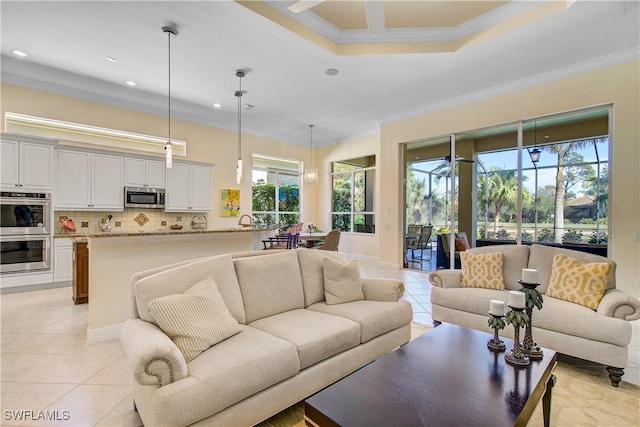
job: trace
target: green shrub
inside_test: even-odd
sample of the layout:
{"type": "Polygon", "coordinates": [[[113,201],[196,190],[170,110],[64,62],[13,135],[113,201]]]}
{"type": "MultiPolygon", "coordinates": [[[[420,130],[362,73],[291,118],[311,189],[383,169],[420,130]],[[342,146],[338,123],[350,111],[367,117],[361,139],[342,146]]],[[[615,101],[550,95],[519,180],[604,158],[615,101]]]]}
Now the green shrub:
{"type": "Polygon", "coordinates": [[[496,237],[498,240],[511,240],[511,236],[509,232],[505,229],[500,229],[497,234],[496,237]]]}
{"type": "Polygon", "coordinates": [[[537,241],[540,242],[555,242],[555,233],[550,229],[546,228],[539,231],[537,241]]]}
{"type": "Polygon", "coordinates": [[[531,242],[533,241],[533,234],[527,231],[522,231],[522,241],[531,242]]]}
{"type": "Polygon", "coordinates": [[[583,235],[581,231],[577,230],[569,230],[563,234],[562,237],[562,242],[565,243],[582,243],[582,241],[583,235]]]}
{"type": "Polygon", "coordinates": [[[606,232],[602,230],[598,230],[600,231],[594,231],[590,237],[589,239],[589,243],[592,244],[603,244],[607,243],[608,239],[608,236],[606,232]]]}

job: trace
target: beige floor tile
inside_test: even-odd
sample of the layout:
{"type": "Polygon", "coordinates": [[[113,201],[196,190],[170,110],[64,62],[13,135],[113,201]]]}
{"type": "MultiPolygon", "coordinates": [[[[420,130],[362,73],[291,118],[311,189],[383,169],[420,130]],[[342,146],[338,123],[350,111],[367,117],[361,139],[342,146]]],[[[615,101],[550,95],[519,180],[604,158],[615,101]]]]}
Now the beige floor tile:
{"type": "MultiPolygon", "coordinates": [[[[18,415],[18,411],[29,411],[27,410],[39,411],[47,407],[77,386],[76,384],[50,384],[28,383],[22,383],[12,389],[10,393],[4,394],[1,402],[3,425],[18,425],[26,420],[18,415]],[[10,411],[8,417],[6,411],[10,411]]],[[[29,415],[23,414],[23,417],[29,415]]]]}
{"type": "Polygon", "coordinates": [[[14,382],[4,382],[0,383],[0,394],[3,395],[11,390],[21,384],[22,383],[14,382]]]}
{"type": "Polygon", "coordinates": [[[133,385],[133,378],[126,358],[123,356],[104,369],[84,382],[84,384],[120,385],[133,385]]]}
{"type": "Polygon", "coordinates": [[[119,339],[115,339],[107,341],[89,344],[86,337],[86,333],[81,334],[70,334],[62,335],[55,341],[42,346],[39,351],[44,353],[55,354],[84,355],[101,355],[105,356],[110,355],[115,356],[119,356],[123,355],[123,351],[119,339]]]}
{"type": "Polygon", "coordinates": [[[38,377],[44,372],[51,369],[71,356],[65,355],[35,354],[2,354],[1,362],[1,370],[2,382],[23,382],[38,377]]]}
{"type": "Polygon", "coordinates": [[[84,318],[87,316],[84,314],[78,314],[68,318],[63,319],[59,319],[55,322],[43,327],[41,331],[45,333],[69,333],[86,334],[87,326],[87,322],[84,318]]]}
{"type": "Polygon", "coordinates": [[[68,356],[66,359],[38,375],[37,382],[46,383],[68,383],[81,384],[119,359],[119,356],[76,355],[68,356]]]}
{"type": "Polygon", "coordinates": [[[62,334],[27,333],[23,333],[1,332],[1,353],[36,353],[39,348],[56,340],[63,336],[62,334]]]}
{"type": "Polygon", "coordinates": [[[139,427],[143,425],[138,413],[133,408],[133,397],[131,393],[118,405],[95,425],[99,427],[112,427],[116,426],[121,427],[139,427]]]}
{"type": "Polygon", "coordinates": [[[4,320],[2,322],[2,332],[29,333],[33,333],[42,332],[44,328],[59,321],[59,319],[41,318],[34,319],[26,317],[27,318],[15,318],[4,320]]]}
{"type": "Polygon", "coordinates": [[[122,402],[125,397],[131,394],[132,390],[132,386],[96,385],[80,385],[68,393],[63,396],[45,409],[51,411],[68,411],[69,415],[69,420],[39,421],[26,423],[23,425],[52,427],[59,426],[70,427],[74,426],[83,427],[92,426],[96,424],[114,409],[118,405],[122,402]]]}

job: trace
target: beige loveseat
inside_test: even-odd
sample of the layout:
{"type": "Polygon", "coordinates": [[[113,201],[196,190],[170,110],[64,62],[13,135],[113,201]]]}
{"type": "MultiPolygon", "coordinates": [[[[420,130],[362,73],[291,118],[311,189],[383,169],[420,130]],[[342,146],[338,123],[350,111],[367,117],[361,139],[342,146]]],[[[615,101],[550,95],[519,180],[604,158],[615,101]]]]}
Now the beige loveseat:
{"type": "MultiPolygon", "coordinates": [[[[492,331],[487,325],[489,302],[493,299],[508,302],[508,291],[523,289],[519,282],[523,268],[537,269],[541,284],[538,288],[544,299],[542,310],[533,309],[533,339],[541,346],[572,356],[606,365],[613,386],[617,386],[628,362],[628,346],[631,340],[631,321],[640,318],[640,301],[615,288],[615,263],[610,259],[582,252],[535,244],[531,245],[501,245],[470,249],[471,254],[502,252],[505,290],[498,290],[467,287],[461,287],[462,270],[436,270],[429,275],[433,287],[431,292],[432,316],[435,322],[447,322],[488,332],[492,331]],[[607,279],[606,291],[596,310],[574,303],[544,295],[549,285],[554,256],[560,253],[586,263],[608,261],[613,263],[607,279]]],[[[513,338],[513,327],[507,326],[500,334],[513,338]]]]}
{"type": "Polygon", "coordinates": [[[329,385],[410,340],[412,309],[408,301],[398,301],[405,289],[402,282],[391,279],[361,278],[363,300],[327,305],[324,291],[325,257],[345,262],[343,255],[338,252],[298,250],[260,251],[210,257],[138,273],[131,278],[132,306],[131,319],[124,324],[121,341],[133,375],[134,402],[144,424],[150,426],[218,425],[231,426],[249,426],[260,422],[329,385]],[[242,331],[208,348],[188,363],[175,343],[157,325],[149,309],[150,302],[160,297],[183,293],[193,285],[212,277],[230,314],[237,320],[242,331]]]}

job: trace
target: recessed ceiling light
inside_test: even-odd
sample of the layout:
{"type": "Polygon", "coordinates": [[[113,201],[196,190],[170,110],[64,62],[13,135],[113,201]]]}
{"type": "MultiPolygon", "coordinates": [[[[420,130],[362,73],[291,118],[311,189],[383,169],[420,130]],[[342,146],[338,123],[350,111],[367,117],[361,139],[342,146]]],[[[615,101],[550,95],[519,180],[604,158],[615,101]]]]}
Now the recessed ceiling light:
{"type": "Polygon", "coordinates": [[[338,74],[339,72],[339,70],[332,68],[330,68],[326,70],[325,73],[327,76],[334,76],[338,74]]]}
{"type": "Polygon", "coordinates": [[[137,83],[133,81],[127,80],[125,83],[129,86],[136,86],[137,84],[137,83]]]}
{"type": "Polygon", "coordinates": [[[220,108],[223,106],[219,103],[214,103],[213,106],[215,108],[220,108]]]}
{"type": "Polygon", "coordinates": [[[28,55],[29,54],[25,52],[17,49],[13,49],[15,50],[12,50],[12,53],[17,56],[22,57],[27,57],[28,55]]]}
{"type": "Polygon", "coordinates": [[[116,62],[115,58],[108,56],[104,58],[106,59],[105,60],[109,62],[114,63],[116,62]]]}

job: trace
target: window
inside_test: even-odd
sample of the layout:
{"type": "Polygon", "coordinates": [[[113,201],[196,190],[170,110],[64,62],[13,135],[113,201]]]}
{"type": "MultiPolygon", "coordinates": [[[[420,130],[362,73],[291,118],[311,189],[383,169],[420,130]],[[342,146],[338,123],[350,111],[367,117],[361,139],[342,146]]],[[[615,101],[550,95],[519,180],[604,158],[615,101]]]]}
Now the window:
{"type": "Polygon", "coordinates": [[[254,225],[270,227],[277,224],[286,225],[299,222],[300,216],[300,163],[296,161],[253,155],[252,174],[252,213],[254,225]]]}
{"type": "Polygon", "coordinates": [[[332,229],[339,228],[343,231],[361,233],[375,233],[374,197],[375,193],[375,156],[364,157],[337,162],[333,162],[332,167],[332,229]]]}
{"type": "Polygon", "coordinates": [[[517,160],[518,154],[517,148],[500,150],[478,154],[477,188],[478,207],[477,208],[478,239],[517,240],[517,207],[518,185],[522,184],[521,242],[606,245],[607,241],[609,136],[600,132],[607,130],[607,109],[580,112],[581,121],[569,121],[566,115],[524,123],[525,136],[528,131],[532,137],[522,149],[522,176],[518,178],[517,160]],[[541,151],[539,161],[532,162],[530,153],[535,147],[541,151]]]}

